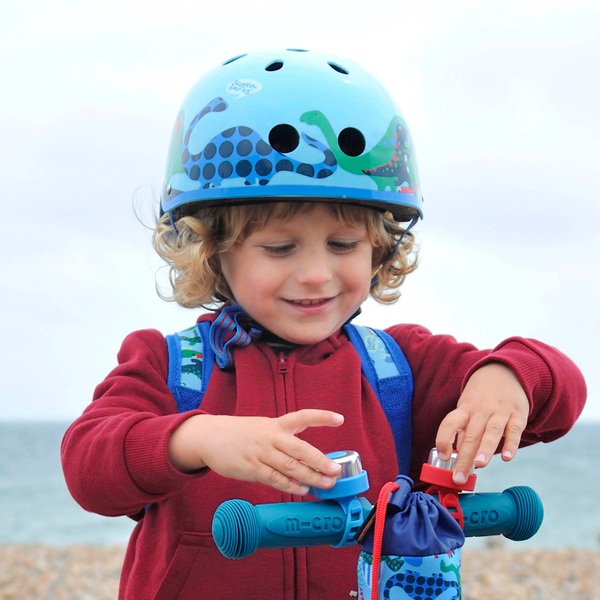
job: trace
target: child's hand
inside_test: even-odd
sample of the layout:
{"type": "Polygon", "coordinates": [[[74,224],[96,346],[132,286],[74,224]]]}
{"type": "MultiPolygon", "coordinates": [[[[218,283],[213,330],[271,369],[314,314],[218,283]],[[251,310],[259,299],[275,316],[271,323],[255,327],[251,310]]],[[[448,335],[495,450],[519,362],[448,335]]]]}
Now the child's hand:
{"type": "Polygon", "coordinates": [[[343,423],[343,416],[334,412],[314,409],[297,411],[278,418],[213,415],[196,415],[188,419],[173,432],[169,445],[169,457],[174,466],[183,472],[193,472],[205,466],[224,476],[247,481],[257,481],[292,494],[305,495],[309,485],[324,489],[332,487],[341,467],[329,459],[321,452],[295,435],[310,427],[337,427],[343,423]]]}
{"type": "Polygon", "coordinates": [[[527,424],[529,412],[529,401],[517,378],[510,368],[500,363],[490,363],[480,368],[471,375],[457,403],[457,408],[448,414],[441,423],[436,438],[436,447],[441,460],[449,460],[453,443],[456,439],[458,452],[453,479],[458,484],[464,483],[473,465],[480,467],[486,466],[504,437],[501,454],[503,460],[508,461],[513,458],[518,448],[522,433],[527,424]]]}

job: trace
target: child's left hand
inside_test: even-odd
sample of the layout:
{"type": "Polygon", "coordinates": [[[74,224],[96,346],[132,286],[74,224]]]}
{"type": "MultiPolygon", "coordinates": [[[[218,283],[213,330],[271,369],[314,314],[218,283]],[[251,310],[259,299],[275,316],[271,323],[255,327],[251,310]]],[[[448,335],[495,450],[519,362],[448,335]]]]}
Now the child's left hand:
{"type": "Polygon", "coordinates": [[[501,454],[503,460],[508,461],[512,460],[519,446],[521,435],[527,424],[530,408],[528,398],[513,371],[507,366],[501,363],[490,363],[476,370],[469,379],[457,403],[457,408],[448,414],[441,423],[436,438],[436,447],[441,460],[449,460],[455,440],[458,453],[453,478],[457,484],[464,483],[473,466],[482,467],[487,465],[503,439],[501,454]]]}

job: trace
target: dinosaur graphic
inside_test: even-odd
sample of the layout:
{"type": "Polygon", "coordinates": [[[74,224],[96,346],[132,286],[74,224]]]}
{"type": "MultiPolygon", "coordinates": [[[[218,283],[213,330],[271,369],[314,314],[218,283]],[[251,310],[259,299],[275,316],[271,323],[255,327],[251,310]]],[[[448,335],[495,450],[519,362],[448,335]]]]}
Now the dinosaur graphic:
{"type": "Polygon", "coordinates": [[[202,380],[202,372],[203,356],[200,349],[203,340],[195,332],[187,336],[182,336],[182,342],[186,343],[188,347],[181,349],[181,361],[182,385],[186,386],[189,385],[190,378],[202,380]],[[200,346],[198,350],[194,349],[193,346],[200,346]]]}
{"type": "MultiPolygon", "coordinates": [[[[409,570],[396,574],[386,582],[383,592],[383,599],[388,600],[393,597],[391,590],[395,588],[400,587],[406,594],[408,598],[414,599],[418,598],[422,600],[434,600],[450,589],[455,590],[460,599],[460,586],[459,582],[451,580],[446,580],[441,573],[428,576],[409,570]]],[[[452,594],[453,598],[458,596],[452,594]]]]}
{"type": "MultiPolygon", "coordinates": [[[[422,568],[419,572],[410,566],[418,565],[421,559],[417,557],[408,557],[382,555],[381,560],[380,587],[381,597],[385,600],[427,600],[458,599],[462,597],[460,581],[460,569],[452,563],[453,552],[447,553],[450,559],[448,564],[441,555],[434,555],[428,558],[435,559],[436,569],[422,568]]],[[[359,589],[370,588],[372,584],[372,574],[371,570],[373,561],[372,554],[362,551],[360,555],[358,574],[359,589]]]]}
{"type": "Polygon", "coordinates": [[[299,120],[305,123],[316,126],[321,130],[340,167],[348,172],[360,175],[365,174],[372,178],[380,191],[399,188],[404,192],[416,192],[417,176],[415,164],[412,157],[413,153],[408,132],[402,119],[397,116],[392,119],[386,131],[380,141],[370,150],[357,156],[351,156],[343,152],[340,146],[339,139],[329,121],[321,111],[313,110],[304,113],[299,120]]]}
{"type": "Polygon", "coordinates": [[[442,560],[440,563],[440,570],[444,573],[454,573],[459,586],[460,588],[460,581],[461,581],[459,568],[454,564],[445,565],[447,564],[442,560]]]}
{"type": "MultiPolygon", "coordinates": [[[[306,143],[322,152],[324,156],[322,163],[312,164],[298,161],[276,150],[255,131],[249,127],[241,126],[232,127],[219,133],[210,140],[200,152],[192,153],[189,147],[190,139],[198,122],[207,114],[226,110],[228,105],[225,100],[219,97],[214,99],[192,120],[181,142],[181,166],[190,179],[199,182],[201,188],[219,187],[224,180],[232,178],[243,178],[245,185],[265,185],[279,172],[293,172],[307,177],[319,179],[329,177],[338,168],[333,153],[319,141],[303,133],[302,137],[306,143]]],[[[176,137],[174,145],[178,145],[176,137]]],[[[171,167],[173,172],[177,171],[171,167]]]]}

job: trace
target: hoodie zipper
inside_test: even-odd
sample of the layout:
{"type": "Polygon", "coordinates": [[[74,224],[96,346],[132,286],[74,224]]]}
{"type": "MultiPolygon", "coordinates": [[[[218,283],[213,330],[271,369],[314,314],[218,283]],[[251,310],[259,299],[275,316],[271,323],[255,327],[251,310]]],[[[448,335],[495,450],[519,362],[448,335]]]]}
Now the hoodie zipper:
{"type": "Polygon", "coordinates": [[[285,376],[288,371],[288,357],[286,353],[282,351],[279,351],[277,359],[278,371],[281,375],[285,376]]]}
{"type": "MultiPolygon", "coordinates": [[[[287,410],[287,392],[285,379],[288,372],[288,357],[287,353],[283,351],[279,351],[277,354],[277,369],[279,374],[283,380],[286,408],[287,410]]],[[[297,553],[295,548],[291,548],[293,559],[292,563],[293,575],[293,584],[292,597],[296,599],[298,591],[298,567],[297,563],[298,559],[297,553]]],[[[294,499],[291,496],[290,499],[294,499]]]]}

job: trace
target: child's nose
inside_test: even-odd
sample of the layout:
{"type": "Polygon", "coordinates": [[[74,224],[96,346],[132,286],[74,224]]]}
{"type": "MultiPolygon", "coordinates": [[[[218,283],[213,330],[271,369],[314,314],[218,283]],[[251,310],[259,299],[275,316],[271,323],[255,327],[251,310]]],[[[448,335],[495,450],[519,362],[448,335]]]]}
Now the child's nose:
{"type": "Polygon", "coordinates": [[[300,283],[307,285],[311,285],[315,286],[322,285],[332,279],[332,269],[329,258],[325,252],[312,252],[304,257],[297,272],[297,278],[300,283]]]}

